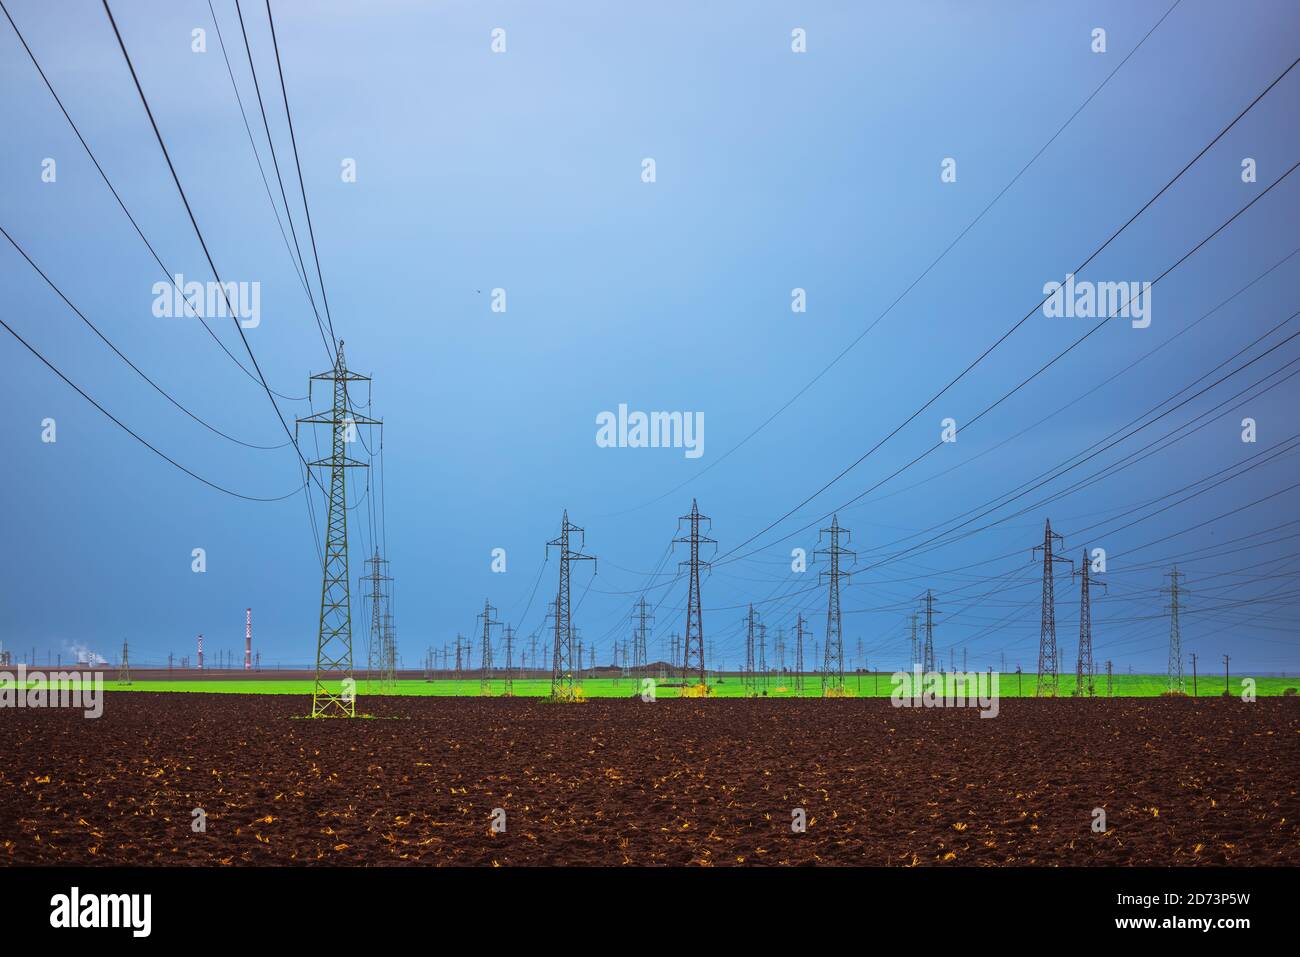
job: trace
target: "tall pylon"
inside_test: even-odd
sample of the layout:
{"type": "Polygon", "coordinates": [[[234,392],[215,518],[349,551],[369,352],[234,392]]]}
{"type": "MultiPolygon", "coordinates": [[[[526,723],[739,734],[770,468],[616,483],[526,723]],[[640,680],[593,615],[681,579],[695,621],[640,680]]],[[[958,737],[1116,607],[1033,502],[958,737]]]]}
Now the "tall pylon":
{"type": "Polygon", "coordinates": [[[654,620],[654,614],[648,610],[648,605],[643,595],[633,609],[633,620],[635,624],[632,639],[632,665],[634,676],[641,678],[646,677],[646,667],[648,663],[647,644],[648,629],[646,625],[654,620]]]}
{"type": "Polygon", "coordinates": [[[505,662],[505,673],[502,696],[513,696],[513,655],[514,631],[512,625],[506,624],[504,628],[505,662]]]}
{"type": "MultiPolygon", "coordinates": [[[[925,627],[921,650],[923,673],[930,674],[936,672],[936,661],[933,636],[934,615],[939,613],[934,608],[934,598],[932,590],[927,589],[926,593],[919,599],[925,602],[925,627]]],[[[917,616],[913,614],[914,621],[917,616]]]]}
{"type": "Polygon", "coordinates": [[[755,677],[755,645],[756,623],[753,605],[750,603],[746,620],[746,657],[742,683],[746,696],[754,696],[757,692],[755,677]]]}
{"type": "Polygon", "coordinates": [[[1046,522],[1043,544],[1034,547],[1030,555],[1035,555],[1041,548],[1043,555],[1042,608],[1036,696],[1041,697],[1049,696],[1056,697],[1059,693],[1059,655],[1056,636],[1054,601],[1054,579],[1053,562],[1069,562],[1073,573],[1073,560],[1055,553],[1055,544],[1063,541],[1062,535],[1052,532],[1049,518],[1046,522]]]}
{"type": "Polygon", "coordinates": [[[302,425],[329,425],[331,434],[330,457],[310,462],[309,467],[329,469],[329,484],[321,603],[311,717],[355,717],[355,701],[347,530],[346,473],[347,468],[367,468],[368,464],[347,456],[346,445],[355,439],[357,426],[383,424],[353,411],[348,398],[348,383],[370,379],[347,369],[344,356],[344,342],[339,339],[334,369],[311,377],[308,393],[317,381],[332,382],[332,408],[297,420],[295,430],[302,425]]]}
{"type": "Polygon", "coordinates": [[[768,686],[768,676],[766,656],[766,624],[761,622],[758,625],[758,645],[757,668],[758,680],[764,695],[768,686]]]}
{"type": "Polygon", "coordinates": [[[689,536],[685,537],[675,537],[672,542],[689,544],[689,559],[679,563],[679,567],[684,564],[689,567],[688,601],[682,664],[682,685],[689,685],[693,676],[698,686],[707,690],[699,572],[701,567],[709,567],[709,563],[700,560],[700,546],[710,544],[717,546],[715,540],[701,533],[700,524],[707,521],[711,532],[711,520],[699,512],[697,501],[693,499],[690,513],[679,518],[678,530],[681,531],[681,522],[686,521],[690,524],[689,536]]]}
{"type": "MultiPolygon", "coordinates": [[[[119,670],[118,685],[131,685],[128,643],[124,640],[119,670]]],[[[33,656],[33,664],[36,662],[33,656]]]]}
{"type": "Polygon", "coordinates": [[[376,681],[382,690],[384,686],[384,663],[387,657],[383,628],[385,600],[383,583],[391,581],[391,577],[386,574],[388,562],[382,559],[376,546],[373,556],[363,562],[369,571],[359,579],[359,584],[366,584],[368,588],[365,594],[370,606],[370,625],[367,643],[367,665],[366,678],[369,691],[374,691],[376,681]]]}
{"type": "Polygon", "coordinates": [[[795,689],[801,695],[804,687],[804,627],[805,621],[801,613],[797,614],[796,637],[795,670],[795,689]]]}
{"type": "Polygon", "coordinates": [[[914,611],[910,617],[911,630],[910,639],[911,658],[908,664],[913,668],[922,662],[919,656],[917,629],[917,624],[918,614],[914,611]]]}
{"type": "Polygon", "coordinates": [[[841,697],[845,691],[843,673],[843,646],[840,601],[840,579],[850,575],[840,568],[841,556],[848,555],[856,559],[856,553],[844,548],[840,544],[841,533],[851,541],[851,532],[838,526],[837,515],[833,515],[832,525],[820,532],[830,536],[830,548],[818,549],[814,555],[826,554],[830,560],[830,569],[819,573],[819,578],[824,575],[829,577],[828,607],[826,637],[822,674],[822,697],[841,697]]]}
{"type": "Polygon", "coordinates": [[[575,561],[596,561],[595,557],[573,550],[570,546],[571,536],[576,532],[581,543],[579,547],[585,547],[585,533],[582,528],[570,523],[566,509],[563,514],[561,532],[557,538],[547,543],[547,553],[552,546],[560,549],[560,577],[556,605],[551,699],[556,701],[571,702],[577,700],[577,690],[575,686],[573,662],[573,639],[570,604],[570,564],[575,561]]]}
{"type": "Polygon", "coordinates": [[[491,676],[493,668],[493,654],[490,628],[502,624],[493,617],[497,609],[490,605],[490,601],[485,599],[484,611],[477,616],[482,619],[483,623],[481,652],[480,687],[480,694],[486,696],[491,694],[491,676]]]}
{"type": "Polygon", "coordinates": [[[1093,678],[1095,674],[1095,664],[1093,656],[1090,609],[1090,583],[1106,588],[1106,583],[1091,578],[1091,565],[1086,547],[1083,551],[1080,569],[1081,583],[1079,648],[1076,663],[1076,681],[1075,696],[1084,696],[1086,683],[1086,695],[1095,696],[1096,690],[1093,678]]]}
{"type": "Polygon", "coordinates": [[[1167,607],[1171,615],[1168,660],[1168,690],[1171,692],[1184,693],[1184,680],[1181,650],[1181,640],[1179,619],[1180,603],[1179,598],[1188,591],[1181,583],[1186,574],[1179,571],[1175,563],[1168,575],[1171,585],[1161,590],[1170,595],[1170,602],[1167,607]]]}

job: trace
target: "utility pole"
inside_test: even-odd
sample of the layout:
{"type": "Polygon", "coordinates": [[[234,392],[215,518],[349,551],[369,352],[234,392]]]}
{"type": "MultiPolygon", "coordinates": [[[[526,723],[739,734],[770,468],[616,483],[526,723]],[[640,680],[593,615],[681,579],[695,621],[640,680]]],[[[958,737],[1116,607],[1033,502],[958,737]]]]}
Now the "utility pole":
{"type": "Polygon", "coordinates": [[[1107,683],[1107,696],[1113,696],[1113,662],[1108,659],[1106,663],[1107,683]]]}
{"type": "Polygon", "coordinates": [[[575,561],[593,561],[593,570],[597,559],[570,548],[570,536],[577,532],[582,548],[585,543],[585,533],[583,529],[570,523],[565,509],[563,516],[560,536],[547,543],[547,552],[552,546],[560,549],[560,576],[556,607],[551,696],[553,700],[569,702],[576,700],[573,671],[573,639],[570,604],[570,564],[575,561]]]}
{"type": "Polygon", "coordinates": [[[753,606],[750,603],[747,616],[746,647],[745,669],[742,678],[742,683],[747,697],[756,695],[757,691],[756,683],[754,674],[755,670],[755,618],[753,606]]]}
{"type": "Polygon", "coordinates": [[[1032,548],[1031,556],[1035,556],[1039,550],[1043,550],[1042,610],[1036,696],[1057,696],[1059,692],[1059,654],[1057,646],[1054,604],[1054,586],[1053,563],[1057,561],[1069,562],[1073,574],[1073,561],[1064,556],[1055,554],[1055,544],[1064,540],[1061,535],[1052,532],[1049,518],[1046,522],[1043,544],[1032,548]]]}
{"type": "Polygon", "coordinates": [[[1193,696],[1197,697],[1197,654],[1193,652],[1190,656],[1192,665],[1193,675],[1193,696]]]}
{"type": "Polygon", "coordinates": [[[715,540],[700,533],[701,522],[707,522],[711,532],[711,519],[699,513],[697,501],[693,499],[690,514],[679,518],[678,530],[681,531],[681,522],[688,521],[690,525],[689,536],[684,538],[679,535],[673,539],[673,544],[682,543],[689,544],[689,559],[685,562],[679,562],[679,567],[684,564],[689,567],[688,599],[682,662],[682,685],[690,685],[693,670],[701,694],[707,693],[699,571],[701,567],[709,567],[709,563],[700,561],[700,544],[716,544],[715,540]]]}
{"type": "Polygon", "coordinates": [[[496,609],[490,605],[490,601],[485,598],[484,612],[477,616],[483,620],[480,684],[480,695],[489,696],[491,692],[490,682],[493,665],[493,660],[491,638],[491,627],[502,624],[493,618],[496,609]]]}
{"type": "Polygon", "coordinates": [[[378,672],[381,689],[384,683],[383,678],[385,652],[383,638],[383,615],[385,604],[384,588],[383,583],[392,581],[391,577],[386,573],[388,562],[382,559],[377,544],[373,556],[365,560],[364,565],[370,570],[359,579],[359,583],[367,583],[370,589],[365,593],[370,605],[370,626],[367,644],[367,664],[366,679],[371,691],[378,672]]]}
{"type": "Polygon", "coordinates": [[[1226,654],[1223,657],[1225,668],[1225,696],[1230,696],[1230,681],[1229,670],[1230,656],[1226,654]]]}
{"type": "Polygon", "coordinates": [[[637,622],[633,637],[633,666],[634,674],[639,678],[644,678],[646,674],[646,667],[648,663],[647,646],[647,623],[653,621],[654,615],[648,612],[648,605],[643,595],[634,608],[633,615],[637,622]]]}
{"type": "Polygon", "coordinates": [[[796,639],[795,685],[797,693],[802,694],[804,686],[804,619],[801,613],[797,614],[796,639]]]}
{"type": "Polygon", "coordinates": [[[1168,673],[1169,691],[1180,693],[1184,692],[1184,681],[1181,651],[1181,641],[1179,621],[1180,595],[1187,590],[1181,584],[1181,580],[1185,577],[1184,573],[1179,572],[1176,563],[1168,575],[1171,584],[1162,590],[1170,595],[1170,602],[1167,607],[1171,615],[1168,660],[1168,673]]]}
{"type": "Polygon", "coordinates": [[[513,696],[513,653],[514,631],[511,625],[507,624],[504,629],[505,652],[506,656],[505,667],[505,678],[502,696],[513,696]]]}
{"type": "Polygon", "coordinates": [[[1094,582],[1106,589],[1106,583],[1090,578],[1091,567],[1086,546],[1082,553],[1080,569],[1081,582],[1079,647],[1076,662],[1076,681],[1075,696],[1085,695],[1085,675],[1087,696],[1095,696],[1095,688],[1092,678],[1095,668],[1093,657],[1090,609],[1090,583],[1094,582]]]}
{"type": "MultiPolygon", "coordinates": [[[[128,645],[124,640],[119,671],[118,684],[123,685],[131,685],[128,645]]],[[[35,657],[33,652],[33,665],[35,662],[35,657]]]]}
{"type": "Polygon", "coordinates": [[[297,441],[297,428],[303,424],[330,426],[331,456],[308,463],[308,479],[312,468],[327,468],[329,475],[329,484],[321,603],[311,717],[355,717],[355,704],[347,530],[346,473],[347,468],[367,468],[368,464],[347,456],[346,445],[354,439],[358,425],[382,425],[379,421],[359,414],[350,406],[347,384],[370,379],[347,369],[344,356],[344,342],[339,339],[334,366],[329,372],[313,375],[309,384],[309,403],[313,385],[318,381],[332,383],[332,409],[296,420],[295,445],[297,441]]]}
{"type": "Polygon", "coordinates": [[[829,584],[826,641],[823,660],[822,697],[838,697],[844,695],[843,666],[843,649],[840,602],[840,578],[849,578],[849,573],[840,569],[841,556],[848,555],[856,559],[856,553],[843,548],[840,544],[841,532],[851,541],[851,532],[838,526],[837,515],[833,514],[832,525],[826,529],[822,529],[820,534],[830,534],[830,545],[829,549],[818,549],[814,555],[826,554],[830,559],[830,569],[826,572],[819,572],[819,582],[822,575],[829,575],[829,584]]]}
{"type": "MultiPolygon", "coordinates": [[[[925,628],[922,652],[922,669],[924,674],[933,674],[936,670],[936,661],[933,637],[934,615],[938,613],[933,606],[933,592],[928,588],[925,594],[919,598],[925,602],[925,628]]],[[[916,614],[913,614],[913,627],[915,627],[916,614]]]]}

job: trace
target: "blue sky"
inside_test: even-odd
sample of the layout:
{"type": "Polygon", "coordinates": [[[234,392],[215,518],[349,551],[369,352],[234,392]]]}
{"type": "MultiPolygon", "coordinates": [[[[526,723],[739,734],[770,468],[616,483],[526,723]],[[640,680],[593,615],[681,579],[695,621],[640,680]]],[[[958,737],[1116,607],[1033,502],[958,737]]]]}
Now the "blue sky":
{"type": "MultiPolygon", "coordinates": [[[[1091,462],[989,516],[1004,521],[976,534],[897,554],[1145,414],[1284,321],[1293,312],[1300,180],[1288,178],[1153,288],[1151,327],[1112,323],[975,424],[966,422],[1089,328],[1085,320],[1033,316],[944,396],[794,516],[737,550],[875,445],[989,346],[1128,219],[1292,61],[1300,14],[1291,3],[1184,0],[981,220],[840,362],[754,437],[727,454],[870,326],[1030,160],[1170,7],[1169,3],[1007,4],[996,16],[976,4],[783,4],[277,3],[275,22],[326,291],[351,367],[373,376],[373,413],[385,419],[383,488],[399,647],[408,665],[472,629],[486,596],[524,637],[539,627],[559,573],[544,551],[567,507],[599,569],[574,568],[574,622],[606,663],[641,593],[658,609],[650,656],[666,657],[668,635],[683,628],[685,585],[665,551],[694,496],[712,520],[720,559],[703,585],[705,632],[722,664],[741,663],[745,604],[764,612],[770,642],[802,612],[819,643],[826,629],[826,589],[790,569],[792,547],[812,549],[836,507],[860,558],[843,596],[846,657],[889,669],[908,662],[907,619],[925,588],[937,595],[936,648],[974,667],[1036,665],[1041,571],[1030,559],[1049,516],[1069,556],[1104,546],[1110,592],[1093,596],[1095,655],[1122,670],[1164,670],[1170,633],[1161,578],[1176,559],[1187,574],[1182,646],[1212,672],[1228,652],[1236,669],[1300,670],[1295,631],[1298,502],[1293,483],[1296,380],[1280,381],[1300,346],[1290,342],[1091,462]],[[705,452],[597,447],[596,415],[619,407],[704,413],[705,452]],[[1212,408],[1229,413],[1102,482],[1012,516],[1212,408]],[[1167,510],[1164,495],[1255,457],[1257,467],[1167,510]],[[944,417],[956,419],[959,437],[847,507],[842,507],[936,443],[944,417]],[[1258,442],[1241,442],[1241,418],[1257,420],[1258,442]],[[807,313],[791,313],[793,288],[807,289],[807,313]],[[490,571],[494,547],[507,549],[507,573],[490,571]],[[790,51],[793,28],[807,30],[807,53],[790,51]],[[957,182],[940,182],[944,158],[957,160],[957,182]],[[490,310],[492,289],[506,289],[507,312],[490,310]],[[1095,27],[1106,29],[1106,53],[1090,50],[1095,27]],[[343,159],[356,160],[357,182],[341,181],[343,159]],[[496,27],[506,30],[506,53],[489,48],[496,27]],[[644,158],[656,160],[656,182],[641,181],[644,158]],[[1220,404],[1277,369],[1254,393],[1220,404]]],[[[0,336],[7,444],[3,647],[44,659],[83,645],[113,659],[127,638],[136,662],[191,654],[198,632],[212,651],[242,649],[246,605],[264,664],[309,662],[315,651],[321,574],[303,495],[272,504],[233,500],[187,477],[126,436],[6,334],[0,336]],[[191,549],[202,547],[208,571],[191,572],[191,549]],[[57,442],[41,442],[43,419],[57,421],[57,442]]],[[[266,395],[190,320],[153,317],[154,264],[59,112],[6,20],[0,22],[0,223],[124,353],[201,418],[251,444],[286,440],[266,395]],[[56,160],[57,181],[42,182],[43,159],[56,160]]],[[[125,41],[223,279],[261,283],[262,323],[245,334],[272,387],[296,397],[329,361],[267,198],[205,2],[114,4],[125,41]],[[192,29],[208,30],[208,52],[191,51],[192,29]]],[[[69,111],[164,262],[190,280],[211,278],[100,4],[4,0],[69,111]]],[[[148,441],[206,478],[254,496],[281,496],[302,483],[293,451],[244,449],[202,428],[137,379],[6,243],[0,245],[5,322],[148,441]]],[[[1080,279],[1150,282],[1287,170],[1300,154],[1300,70],[1294,71],[1093,262],[1080,279]],[[1258,183],[1241,182],[1244,157],[1257,161],[1258,183]]],[[[306,235],[263,5],[243,8],[297,228],[306,235]]],[[[232,2],[213,3],[264,163],[270,163],[232,2]]],[[[1056,582],[1063,670],[1072,672],[1078,631],[1077,583],[1056,582]]],[[[364,505],[352,512],[354,580],[373,540],[364,505]]],[[[1198,385],[1197,390],[1295,332],[1289,324],[1198,385]]],[[[227,319],[216,334],[241,359],[242,345],[227,319]]],[[[363,656],[364,608],[354,600],[358,657],[363,656]]],[[[286,421],[308,413],[306,403],[280,401],[286,421]]]]}

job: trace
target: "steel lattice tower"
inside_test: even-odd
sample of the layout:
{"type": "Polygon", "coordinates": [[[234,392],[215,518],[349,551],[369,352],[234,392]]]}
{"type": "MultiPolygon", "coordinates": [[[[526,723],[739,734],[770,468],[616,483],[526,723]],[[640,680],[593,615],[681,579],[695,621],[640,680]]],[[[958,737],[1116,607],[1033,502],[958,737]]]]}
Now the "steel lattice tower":
{"type": "Polygon", "coordinates": [[[840,570],[841,555],[857,556],[854,552],[844,549],[840,544],[841,532],[851,541],[851,532],[838,526],[837,515],[833,515],[832,524],[829,528],[821,530],[821,534],[830,534],[830,545],[829,549],[818,549],[814,555],[827,554],[830,559],[830,570],[818,574],[829,576],[828,613],[822,677],[822,696],[838,696],[844,694],[843,661],[843,650],[840,603],[840,577],[847,578],[849,573],[840,570]]]}
{"type": "Polygon", "coordinates": [[[795,677],[795,688],[801,694],[804,687],[804,618],[800,612],[797,616],[795,666],[796,670],[795,677]]]}
{"type": "Polygon", "coordinates": [[[911,616],[911,630],[910,641],[911,655],[910,666],[914,668],[921,661],[918,655],[917,622],[918,614],[914,612],[911,616]]]}
{"type": "Polygon", "coordinates": [[[391,612],[385,611],[383,616],[382,639],[382,657],[381,686],[389,690],[395,689],[396,683],[397,658],[395,644],[396,638],[395,629],[393,625],[391,612]]]}
{"type": "Polygon", "coordinates": [[[709,563],[700,561],[700,544],[717,544],[712,538],[701,534],[700,527],[701,522],[708,522],[711,531],[711,519],[699,513],[697,501],[693,499],[690,515],[679,517],[679,532],[682,520],[690,523],[689,537],[676,537],[672,542],[690,544],[689,561],[678,563],[689,565],[688,601],[684,645],[682,655],[682,684],[689,684],[693,667],[697,674],[700,687],[706,687],[706,676],[699,573],[701,566],[708,567],[709,563]]]}
{"type": "Polygon", "coordinates": [[[763,688],[765,694],[768,683],[766,655],[766,624],[761,622],[758,625],[758,650],[757,665],[759,681],[763,688]]]}
{"type": "Polygon", "coordinates": [[[746,647],[746,659],[742,682],[746,695],[750,696],[756,693],[755,672],[755,619],[752,603],[749,607],[747,618],[746,647]]]}
{"type": "Polygon", "coordinates": [[[922,651],[923,657],[923,672],[927,674],[935,673],[936,668],[936,662],[933,638],[933,617],[936,612],[933,607],[933,597],[932,590],[928,590],[923,597],[926,608],[926,612],[924,642],[922,651]]]}
{"type": "Polygon", "coordinates": [[[644,677],[648,663],[647,646],[647,623],[653,621],[654,615],[648,612],[646,600],[643,595],[634,607],[633,616],[637,624],[633,632],[633,642],[632,663],[633,673],[638,677],[644,677]]]}
{"type": "Polygon", "coordinates": [[[1041,549],[1043,553],[1043,570],[1041,624],[1036,696],[1057,696],[1059,692],[1059,651],[1057,646],[1054,601],[1054,582],[1053,565],[1055,561],[1068,562],[1073,565],[1072,560],[1054,553],[1055,543],[1063,541],[1062,536],[1052,532],[1049,518],[1046,522],[1043,544],[1033,548],[1031,554],[1035,554],[1041,549]]]}
{"type": "Polygon", "coordinates": [[[493,668],[493,655],[491,639],[491,627],[502,624],[493,618],[493,614],[498,610],[491,606],[489,600],[485,598],[484,612],[476,616],[483,621],[480,680],[480,693],[485,696],[490,695],[490,679],[493,668]]]}
{"type": "Polygon", "coordinates": [[[577,533],[581,543],[585,546],[585,533],[583,529],[570,523],[565,509],[563,513],[561,535],[547,543],[548,554],[551,547],[560,548],[560,577],[556,606],[551,699],[561,701],[573,701],[577,698],[573,670],[573,637],[570,613],[570,563],[576,561],[596,561],[595,557],[570,549],[570,534],[577,533]]]}
{"type": "Polygon", "coordinates": [[[511,625],[504,625],[505,661],[505,675],[502,696],[513,696],[513,653],[514,631],[511,625]]]}
{"type": "Polygon", "coordinates": [[[370,605],[370,626],[367,644],[367,683],[372,686],[378,674],[381,689],[384,685],[386,650],[384,642],[383,613],[385,599],[382,583],[392,580],[384,571],[389,562],[382,559],[376,546],[373,556],[364,563],[370,570],[366,575],[359,579],[359,583],[368,583],[370,587],[367,597],[370,605]]]}
{"type": "Polygon", "coordinates": [[[352,630],[348,566],[346,472],[347,468],[367,468],[367,464],[346,455],[346,444],[353,440],[358,425],[381,425],[379,421],[357,414],[350,408],[347,391],[349,382],[370,380],[346,368],[343,343],[340,338],[334,368],[329,372],[311,376],[311,385],[318,381],[333,383],[332,408],[297,420],[295,429],[304,424],[329,426],[331,434],[331,456],[308,463],[310,467],[327,468],[329,473],[328,503],[320,615],[311,717],[355,717],[355,688],[353,676],[352,630]]]}
{"type": "Polygon", "coordinates": [[[1179,620],[1180,598],[1187,590],[1180,582],[1186,575],[1178,570],[1176,564],[1168,575],[1171,585],[1161,590],[1170,595],[1170,602],[1167,607],[1171,614],[1168,662],[1168,671],[1169,691],[1182,693],[1184,689],[1184,679],[1181,652],[1181,640],[1179,620]]]}
{"type": "Polygon", "coordinates": [[[1090,609],[1090,583],[1101,585],[1104,589],[1106,584],[1090,577],[1091,570],[1086,547],[1082,554],[1081,570],[1080,629],[1079,648],[1076,663],[1076,681],[1075,696],[1085,695],[1085,676],[1086,678],[1086,695],[1095,696],[1096,692],[1094,680],[1095,670],[1095,662],[1093,656],[1090,609]]]}
{"type": "MultiPolygon", "coordinates": [[[[124,641],[119,671],[118,683],[122,685],[131,685],[128,643],[124,641]]],[[[35,659],[33,655],[33,666],[35,663],[35,659]]]]}

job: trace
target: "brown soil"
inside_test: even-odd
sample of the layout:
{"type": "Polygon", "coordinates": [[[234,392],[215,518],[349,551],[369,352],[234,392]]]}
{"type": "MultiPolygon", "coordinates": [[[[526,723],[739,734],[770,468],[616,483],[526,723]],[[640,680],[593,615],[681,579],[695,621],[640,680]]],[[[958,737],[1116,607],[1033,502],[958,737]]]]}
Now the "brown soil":
{"type": "Polygon", "coordinates": [[[134,693],[109,695],[102,718],[89,721],[73,710],[0,710],[5,756],[0,765],[0,863],[228,864],[933,864],[1300,864],[1300,708],[1294,700],[1003,700],[999,718],[981,720],[973,710],[895,710],[887,700],[595,700],[569,707],[521,699],[396,698],[367,702],[381,717],[350,722],[300,720],[306,701],[295,696],[134,693]],[[192,808],[207,811],[207,833],[191,831],[192,808]],[[492,809],[505,809],[506,833],[491,833],[492,809]],[[793,809],[806,809],[807,832],[791,832],[793,809]],[[1106,811],[1108,832],[1092,832],[1093,808],[1106,811]]]}

